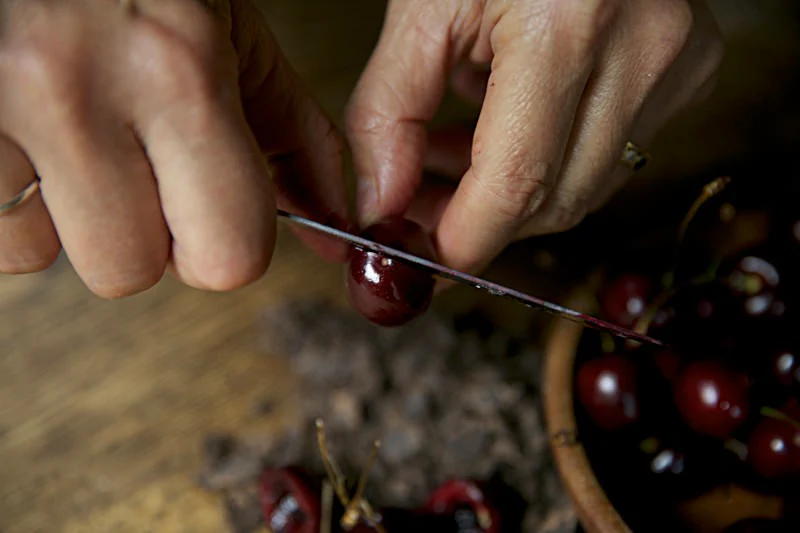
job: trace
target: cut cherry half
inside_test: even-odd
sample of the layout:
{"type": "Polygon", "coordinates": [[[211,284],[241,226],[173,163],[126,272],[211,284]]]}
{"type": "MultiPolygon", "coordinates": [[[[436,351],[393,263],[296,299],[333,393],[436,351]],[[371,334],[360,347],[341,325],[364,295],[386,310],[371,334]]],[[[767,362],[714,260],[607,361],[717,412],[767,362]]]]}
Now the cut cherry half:
{"type": "Polygon", "coordinates": [[[423,512],[438,515],[446,515],[452,517],[458,532],[465,533],[481,532],[486,533],[499,533],[501,529],[501,518],[499,513],[489,500],[480,484],[472,480],[466,479],[462,480],[450,480],[439,486],[431,495],[423,508],[423,512]]]}
{"type": "Polygon", "coordinates": [[[307,475],[299,469],[290,467],[266,469],[260,477],[260,503],[265,522],[270,531],[274,533],[318,533],[320,524],[320,500],[307,475]]]}

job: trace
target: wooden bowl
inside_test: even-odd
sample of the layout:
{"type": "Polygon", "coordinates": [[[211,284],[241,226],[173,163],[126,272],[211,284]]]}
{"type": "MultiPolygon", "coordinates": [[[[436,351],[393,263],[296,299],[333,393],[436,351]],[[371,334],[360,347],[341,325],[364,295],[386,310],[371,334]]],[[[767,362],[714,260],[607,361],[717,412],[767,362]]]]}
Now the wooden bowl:
{"type": "MultiPolygon", "coordinates": [[[[576,351],[584,328],[581,324],[556,318],[551,326],[547,341],[543,389],[544,412],[550,439],[550,445],[554,460],[562,480],[574,503],[581,524],[587,533],[631,533],[630,529],[611,504],[594,473],[583,446],[577,439],[578,431],[573,402],[573,376],[576,351]]],[[[582,311],[591,311],[592,303],[589,288],[578,290],[569,298],[567,304],[572,308],[582,311]]]]}
{"type": "MultiPolygon", "coordinates": [[[[586,533],[632,533],[631,529],[614,507],[595,474],[584,447],[579,438],[573,395],[574,364],[578,346],[585,328],[578,323],[557,319],[551,324],[546,348],[543,388],[544,413],[554,460],[562,480],[571,497],[581,524],[586,533]]],[[[781,518],[792,505],[777,496],[761,494],[739,485],[723,485],[678,506],[675,511],[688,523],[692,523],[692,533],[719,533],[729,525],[741,519],[750,517],[781,518]]],[[[566,302],[569,307],[593,314],[596,300],[591,289],[597,283],[591,283],[572,294],[566,302]]]]}

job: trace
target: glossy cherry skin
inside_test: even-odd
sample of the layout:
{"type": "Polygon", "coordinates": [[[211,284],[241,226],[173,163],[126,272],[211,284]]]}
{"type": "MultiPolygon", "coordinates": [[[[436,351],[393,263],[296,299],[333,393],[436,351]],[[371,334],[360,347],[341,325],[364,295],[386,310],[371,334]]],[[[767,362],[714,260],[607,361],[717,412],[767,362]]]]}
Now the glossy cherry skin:
{"type": "MultiPolygon", "coordinates": [[[[435,279],[431,273],[417,266],[373,252],[352,247],[349,254],[346,281],[350,301],[359,313],[372,322],[387,327],[403,325],[426,311],[432,301],[435,279]]],[[[404,218],[392,218],[376,224],[366,229],[361,235],[381,244],[431,260],[435,260],[435,251],[431,241],[418,224],[404,218]]]]}
{"type": "Polygon", "coordinates": [[[800,353],[795,350],[777,350],[772,357],[771,364],[772,373],[779,383],[786,387],[796,387],[800,385],[800,353]]]}
{"type": "Polygon", "coordinates": [[[610,281],[601,292],[600,301],[602,315],[607,319],[619,325],[626,327],[632,327],[635,323],[647,310],[653,286],[652,282],[646,275],[632,273],[630,274],[623,274],[610,281]]]}
{"type": "Polygon", "coordinates": [[[639,416],[640,409],[637,385],[637,368],[629,359],[617,354],[609,354],[584,362],[579,368],[576,380],[577,393],[579,401],[597,426],[606,430],[618,430],[635,422],[639,416]]]}
{"type": "Polygon", "coordinates": [[[796,425],[789,421],[763,416],[752,431],[747,443],[748,451],[748,462],[755,472],[768,479],[796,478],[800,472],[800,429],[796,425]]]}
{"type": "Polygon", "coordinates": [[[468,479],[448,480],[432,492],[421,510],[427,514],[451,516],[459,532],[465,532],[501,533],[501,516],[487,496],[479,483],[468,479]]]}
{"type": "Polygon", "coordinates": [[[311,486],[307,476],[300,470],[286,467],[266,469],[260,477],[259,485],[260,491],[260,503],[265,523],[275,533],[318,533],[320,525],[320,500],[316,492],[311,486]]]}
{"type": "Polygon", "coordinates": [[[726,438],[747,419],[749,412],[749,386],[747,377],[733,371],[716,361],[695,361],[688,364],[675,381],[673,390],[675,403],[682,418],[690,428],[702,434],[719,438],[726,438]]]}
{"type": "Polygon", "coordinates": [[[640,479],[660,494],[669,498],[679,498],[702,492],[718,481],[722,463],[720,449],[712,439],[691,434],[683,429],[657,427],[660,423],[651,421],[652,425],[656,426],[650,436],[639,441],[638,450],[633,450],[626,460],[639,470],[640,479]]]}
{"type": "Polygon", "coordinates": [[[681,290],[675,294],[655,313],[649,328],[649,333],[678,347],[682,352],[705,351],[709,348],[718,349],[727,349],[731,347],[731,323],[739,317],[736,300],[727,287],[720,283],[708,283],[681,290]]]}
{"type": "Polygon", "coordinates": [[[737,299],[740,310],[745,316],[757,317],[764,316],[779,316],[785,312],[786,302],[782,301],[782,294],[793,288],[786,274],[790,269],[780,250],[766,245],[760,245],[746,250],[726,260],[720,268],[718,275],[726,284],[737,299]]]}
{"type": "Polygon", "coordinates": [[[668,348],[664,348],[656,351],[652,356],[654,364],[663,378],[670,382],[677,378],[681,370],[684,363],[679,352],[673,349],[668,348]]]}

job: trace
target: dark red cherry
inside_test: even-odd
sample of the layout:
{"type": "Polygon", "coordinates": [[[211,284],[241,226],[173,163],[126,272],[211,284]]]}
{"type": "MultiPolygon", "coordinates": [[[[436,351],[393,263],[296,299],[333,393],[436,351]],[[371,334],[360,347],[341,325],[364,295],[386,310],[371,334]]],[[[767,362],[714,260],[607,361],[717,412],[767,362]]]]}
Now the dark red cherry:
{"type": "Polygon", "coordinates": [[[791,387],[800,385],[800,353],[794,350],[779,350],[772,356],[771,369],[773,374],[781,384],[787,387],[791,387]]]}
{"type": "MultiPolygon", "coordinates": [[[[481,533],[488,530],[484,530],[476,523],[474,513],[462,513],[457,510],[454,514],[437,514],[429,512],[411,510],[399,508],[380,508],[381,524],[385,530],[391,533],[398,532],[431,533],[481,533]]],[[[352,529],[350,533],[377,533],[377,529],[371,525],[361,521],[352,529]]]]}
{"type": "Polygon", "coordinates": [[[682,418],[690,428],[702,434],[719,438],[726,438],[747,419],[749,386],[747,377],[731,370],[717,361],[696,361],[688,364],[675,381],[673,390],[675,403],[682,418]]]}
{"type": "MultiPolygon", "coordinates": [[[[435,283],[432,273],[409,263],[374,252],[352,247],[349,256],[346,283],[351,303],[364,317],[381,326],[400,326],[419,316],[427,310],[431,302],[435,283]]],[[[367,228],[361,235],[378,243],[431,260],[435,260],[435,251],[430,239],[420,226],[409,220],[401,218],[392,218],[367,228]]]]}
{"type": "Polygon", "coordinates": [[[576,381],[577,393],[580,403],[598,427],[608,430],[617,430],[629,425],[638,420],[640,409],[637,385],[637,368],[629,359],[617,354],[609,354],[584,362],[579,368],[576,381]]]}
{"type": "Polygon", "coordinates": [[[708,283],[687,288],[677,292],[657,310],[649,327],[649,333],[672,344],[680,347],[682,351],[706,350],[710,347],[726,350],[733,347],[735,331],[731,331],[731,322],[738,317],[735,299],[726,286],[719,283],[708,283]]]}
{"type": "Polygon", "coordinates": [[[794,477],[800,474],[800,428],[790,421],[764,416],[760,420],[753,430],[748,440],[748,462],[759,475],[769,479],[774,479],[794,477]]]}
{"type": "Polygon", "coordinates": [[[653,284],[646,275],[631,273],[621,275],[610,281],[602,291],[600,297],[601,312],[606,319],[625,327],[632,327],[635,323],[646,311],[650,300],[653,284]]]}
{"type": "Polygon", "coordinates": [[[260,477],[260,504],[265,522],[271,531],[275,533],[318,533],[320,525],[320,500],[305,474],[298,469],[288,468],[273,468],[265,470],[260,477]]]}
{"type": "Polygon", "coordinates": [[[674,380],[679,374],[683,364],[680,354],[676,350],[669,348],[663,348],[655,352],[652,357],[655,365],[662,377],[668,381],[674,380]]]}
{"type": "Polygon", "coordinates": [[[787,284],[785,273],[786,268],[786,260],[780,257],[780,252],[773,247],[762,245],[750,248],[726,260],[719,270],[719,277],[724,280],[739,303],[740,310],[747,316],[758,317],[766,315],[779,316],[785,312],[785,303],[779,296],[787,284]]]}
{"type": "Polygon", "coordinates": [[[647,437],[639,441],[636,449],[631,451],[624,461],[637,470],[639,479],[662,494],[670,498],[679,498],[701,493],[714,484],[719,482],[722,462],[721,457],[721,446],[716,440],[691,434],[682,428],[660,427],[666,424],[660,421],[650,420],[654,428],[647,437]]]}
{"type": "Polygon", "coordinates": [[[480,484],[472,480],[466,479],[456,479],[445,482],[432,492],[422,509],[423,513],[435,515],[445,515],[452,518],[458,531],[465,533],[499,533],[501,529],[501,516],[493,504],[489,499],[480,484]]]}

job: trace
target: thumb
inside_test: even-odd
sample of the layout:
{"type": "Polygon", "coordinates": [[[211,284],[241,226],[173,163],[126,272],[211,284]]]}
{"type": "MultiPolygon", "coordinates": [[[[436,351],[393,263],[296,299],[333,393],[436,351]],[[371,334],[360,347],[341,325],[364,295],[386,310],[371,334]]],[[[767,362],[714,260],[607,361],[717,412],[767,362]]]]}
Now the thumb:
{"type": "MultiPolygon", "coordinates": [[[[344,142],[341,134],[283,55],[263,16],[250,0],[231,0],[232,38],[240,60],[240,89],[246,117],[258,143],[269,161],[277,194],[276,200],[279,207],[307,217],[346,229],[348,218],[342,154],[344,142]]],[[[346,246],[316,232],[297,230],[298,236],[318,254],[328,259],[338,261],[343,260],[346,254],[346,246]]]]}
{"type": "Polygon", "coordinates": [[[454,52],[450,37],[448,15],[442,6],[451,2],[403,1],[390,2],[380,39],[352,95],[345,114],[345,126],[353,158],[354,169],[358,178],[357,208],[360,224],[368,225],[384,217],[403,214],[408,207],[421,180],[426,146],[426,122],[433,117],[442,101],[454,52]]]}

